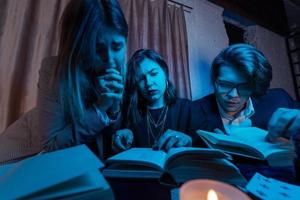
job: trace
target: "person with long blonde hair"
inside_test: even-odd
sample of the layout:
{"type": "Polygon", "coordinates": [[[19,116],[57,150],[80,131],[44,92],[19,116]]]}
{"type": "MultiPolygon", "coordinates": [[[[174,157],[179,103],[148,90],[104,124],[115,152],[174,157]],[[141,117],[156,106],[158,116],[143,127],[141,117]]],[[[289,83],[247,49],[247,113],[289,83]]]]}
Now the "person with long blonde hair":
{"type": "Polygon", "coordinates": [[[50,151],[80,144],[87,144],[101,157],[103,157],[103,136],[105,127],[109,127],[117,122],[119,118],[120,104],[122,97],[124,85],[125,63],[126,58],[128,27],[120,6],[117,0],[72,0],[67,6],[63,14],[61,24],[61,34],[58,55],[56,58],[45,61],[40,71],[38,103],[40,123],[38,129],[42,135],[42,143],[45,151],[50,151]]]}

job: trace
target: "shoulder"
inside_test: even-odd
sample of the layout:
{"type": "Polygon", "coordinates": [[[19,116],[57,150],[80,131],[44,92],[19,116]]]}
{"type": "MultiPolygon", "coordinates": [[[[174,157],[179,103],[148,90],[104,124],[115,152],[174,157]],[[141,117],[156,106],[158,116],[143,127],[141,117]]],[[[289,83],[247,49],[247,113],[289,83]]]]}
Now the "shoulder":
{"type": "Polygon", "coordinates": [[[209,105],[213,103],[214,101],[215,103],[215,97],[214,93],[212,93],[208,95],[201,98],[197,100],[193,101],[192,105],[194,106],[201,105],[209,105]]]}
{"type": "Polygon", "coordinates": [[[291,96],[283,89],[281,88],[271,88],[273,89],[268,89],[265,95],[264,95],[260,97],[258,97],[258,99],[265,100],[273,100],[271,101],[282,100],[286,99],[288,100],[292,100],[291,96]]]}
{"type": "Polygon", "coordinates": [[[278,88],[272,88],[267,91],[265,95],[255,98],[254,97],[254,102],[256,106],[260,106],[268,108],[275,107],[280,107],[291,108],[295,106],[295,102],[292,98],[284,89],[278,88]]]}
{"type": "Polygon", "coordinates": [[[286,96],[290,97],[290,96],[284,89],[280,88],[271,88],[273,89],[269,89],[267,92],[267,95],[272,96],[277,95],[286,96]]]}
{"type": "Polygon", "coordinates": [[[176,99],[173,103],[169,104],[169,108],[172,110],[175,110],[177,112],[186,111],[190,109],[192,101],[187,99],[181,98],[176,98],[176,99]]]}
{"type": "Polygon", "coordinates": [[[212,93],[208,95],[203,97],[200,99],[193,101],[192,105],[191,106],[191,110],[196,113],[200,113],[201,112],[205,113],[209,115],[214,113],[218,113],[218,108],[216,100],[216,97],[214,93],[212,93]]]}
{"type": "Polygon", "coordinates": [[[175,102],[172,104],[182,106],[186,105],[190,105],[192,101],[188,99],[182,98],[176,98],[175,102]]]}

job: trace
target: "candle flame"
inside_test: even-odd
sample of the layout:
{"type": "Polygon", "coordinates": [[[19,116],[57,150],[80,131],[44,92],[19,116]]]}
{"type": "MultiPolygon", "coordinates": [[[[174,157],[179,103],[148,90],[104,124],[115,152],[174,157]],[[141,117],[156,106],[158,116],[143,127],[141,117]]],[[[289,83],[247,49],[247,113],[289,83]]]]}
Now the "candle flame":
{"type": "Polygon", "coordinates": [[[211,188],[208,192],[207,196],[207,200],[218,200],[218,197],[216,192],[212,189],[211,188]]]}

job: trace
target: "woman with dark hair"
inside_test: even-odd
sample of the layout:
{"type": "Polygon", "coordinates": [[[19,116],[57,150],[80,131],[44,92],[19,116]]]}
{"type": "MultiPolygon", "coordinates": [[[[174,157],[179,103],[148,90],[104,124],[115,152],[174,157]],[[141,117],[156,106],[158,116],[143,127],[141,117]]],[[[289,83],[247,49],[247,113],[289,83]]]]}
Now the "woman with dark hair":
{"type": "Polygon", "coordinates": [[[133,142],[135,146],[142,147],[153,147],[159,149],[163,149],[167,150],[173,147],[192,146],[192,138],[186,134],[188,131],[188,124],[190,108],[190,101],[177,98],[174,87],[169,79],[168,66],[161,56],[153,50],[148,50],[142,49],[135,52],[128,64],[128,68],[126,80],[124,107],[124,124],[127,129],[118,130],[113,138],[113,143],[116,148],[123,150],[130,147],[133,142]]]}
{"type": "Polygon", "coordinates": [[[45,61],[40,71],[38,103],[39,115],[39,132],[43,134],[42,141],[44,150],[50,151],[84,143],[90,146],[99,156],[103,157],[103,129],[116,123],[119,119],[120,103],[121,102],[124,84],[126,46],[128,30],[127,24],[119,4],[117,0],[72,0],[67,6],[63,14],[61,24],[61,33],[58,56],[45,61]]]}

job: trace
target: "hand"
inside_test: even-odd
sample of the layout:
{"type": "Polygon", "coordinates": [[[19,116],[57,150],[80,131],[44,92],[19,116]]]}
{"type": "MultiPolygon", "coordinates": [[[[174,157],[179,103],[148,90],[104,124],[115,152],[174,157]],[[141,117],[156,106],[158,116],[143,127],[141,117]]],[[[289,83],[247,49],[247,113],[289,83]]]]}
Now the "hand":
{"type": "Polygon", "coordinates": [[[133,143],[133,134],[131,130],[129,129],[123,129],[116,131],[116,132],[113,136],[113,146],[119,150],[125,150],[130,149],[133,143]]]}
{"type": "Polygon", "coordinates": [[[167,151],[173,147],[187,147],[192,145],[192,138],[189,136],[181,132],[168,129],[159,139],[158,143],[152,148],[160,150],[163,149],[166,151],[167,151]]]}
{"type": "Polygon", "coordinates": [[[100,109],[104,111],[107,111],[111,106],[113,110],[114,112],[116,107],[118,108],[120,107],[115,105],[119,105],[123,95],[123,91],[124,87],[123,82],[123,78],[119,71],[115,69],[110,68],[106,70],[105,69],[105,74],[98,77],[97,78],[97,84],[100,95],[96,103],[96,106],[100,109]]]}
{"type": "Polygon", "coordinates": [[[216,129],[215,127],[214,132],[218,134],[222,134],[225,135],[225,134],[221,129],[217,128],[216,129]]]}
{"type": "Polygon", "coordinates": [[[300,134],[300,110],[294,109],[278,108],[273,114],[269,122],[268,127],[268,133],[266,137],[266,141],[272,142],[276,141],[278,137],[285,137],[290,138],[296,136],[296,134],[300,134]]]}

